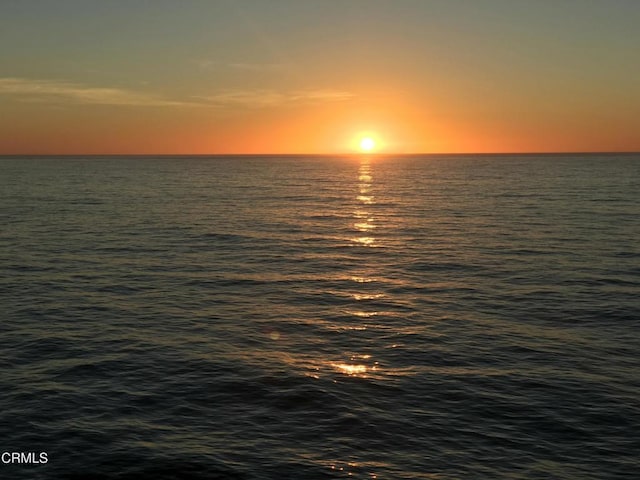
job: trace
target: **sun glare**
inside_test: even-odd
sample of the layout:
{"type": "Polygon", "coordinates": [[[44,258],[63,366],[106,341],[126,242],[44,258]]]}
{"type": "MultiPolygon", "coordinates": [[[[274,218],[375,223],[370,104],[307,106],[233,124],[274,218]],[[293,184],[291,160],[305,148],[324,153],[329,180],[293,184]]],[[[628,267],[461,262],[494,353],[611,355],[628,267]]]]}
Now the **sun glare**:
{"type": "Polygon", "coordinates": [[[365,137],[360,140],[360,149],[364,152],[369,152],[373,151],[376,145],[374,140],[370,137],[365,137]]]}

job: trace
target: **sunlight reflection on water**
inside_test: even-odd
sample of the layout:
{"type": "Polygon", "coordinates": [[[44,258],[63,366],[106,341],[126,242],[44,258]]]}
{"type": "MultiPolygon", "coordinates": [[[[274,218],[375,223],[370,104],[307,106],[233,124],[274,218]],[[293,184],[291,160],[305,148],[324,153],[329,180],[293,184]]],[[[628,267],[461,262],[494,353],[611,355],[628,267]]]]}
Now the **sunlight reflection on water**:
{"type": "Polygon", "coordinates": [[[371,191],[373,179],[371,172],[371,167],[369,159],[363,158],[360,164],[358,172],[358,193],[356,196],[357,201],[361,204],[357,206],[354,212],[355,221],[353,224],[354,229],[360,233],[365,234],[351,239],[356,244],[369,247],[374,246],[376,239],[371,235],[371,231],[376,228],[373,212],[367,206],[375,204],[375,198],[371,191]]]}

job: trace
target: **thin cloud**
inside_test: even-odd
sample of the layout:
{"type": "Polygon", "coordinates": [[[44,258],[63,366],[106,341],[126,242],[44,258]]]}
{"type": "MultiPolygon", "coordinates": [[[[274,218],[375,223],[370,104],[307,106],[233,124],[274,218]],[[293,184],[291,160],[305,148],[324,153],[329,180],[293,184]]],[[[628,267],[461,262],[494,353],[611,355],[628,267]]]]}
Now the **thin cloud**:
{"type": "Polygon", "coordinates": [[[114,88],[88,86],[71,82],[8,77],[0,79],[0,95],[16,97],[28,102],[65,103],[93,105],[151,107],[201,107],[220,108],[234,106],[242,108],[264,108],[346,101],[354,97],[352,93],[345,91],[321,89],[284,92],[269,90],[230,90],[207,96],[193,97],[192,101],[181,101],[168,99],[144,92],[114,88]]]}
{"type": "Polygon", "coordinates": [[[92,87],[75,83],[51,80],[40,80],[8,77],[10,78],[0,78],[0,95],[17,96],[30,101],[69,102],[81,104],[120,106],[164,107],[193,106],[197,104],[171,100],[143,92],[114,88],[92,87]]]}
{"type": "Polygon", "coordinates": [[[219,64],[218,62],[215,62],[211,60],[205,59],[196,59],[191,61],[201,69],[206,70],[211,70],[216,68],[219,64]]]}
{"type": "Polygon", "coordinates": [[[223,106],[238,106],[256,108],[276,107],[289,105],[312,104],[328,102],[345,101],[355,97],[352,93],[344,91],[330,90],[311,90],[288,92],[281,92],[265,90],[236,90],[223,92],[213,95],[206,96],[197,98],[212,105],[223,106]]]}
{"type": "Polygon", "coordinates": [[[285,68],[285,64],[275,63],[266,63],[244,62],[236,62],[230,63],[215,61],[207,59],[197,59],[192,61],[202,70],[233,70],[251,72],[263,71],[264,72],[281,70],[285,68]]]}
{"type": "Polygon", "coordinates": [[[285,67],[281,64],[273,63],[231,63],[227,65],[233,69],[247,71],[268,71],[279,70],[285,67]]]}

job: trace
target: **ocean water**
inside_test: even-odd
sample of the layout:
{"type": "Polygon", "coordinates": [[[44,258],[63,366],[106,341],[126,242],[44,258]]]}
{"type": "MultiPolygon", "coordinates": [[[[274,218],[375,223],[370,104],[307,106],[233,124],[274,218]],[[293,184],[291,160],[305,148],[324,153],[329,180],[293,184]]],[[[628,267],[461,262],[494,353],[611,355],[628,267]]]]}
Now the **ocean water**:
{"type": "Polygon", "coordinates": [[[1,479],[188,479],[612,479],[640,478],[640,155],[513,156],[501,156],[0,158],[0,373],[0,449],[4,452],[46,453],[48,463],[0,463],[1,479]]]}

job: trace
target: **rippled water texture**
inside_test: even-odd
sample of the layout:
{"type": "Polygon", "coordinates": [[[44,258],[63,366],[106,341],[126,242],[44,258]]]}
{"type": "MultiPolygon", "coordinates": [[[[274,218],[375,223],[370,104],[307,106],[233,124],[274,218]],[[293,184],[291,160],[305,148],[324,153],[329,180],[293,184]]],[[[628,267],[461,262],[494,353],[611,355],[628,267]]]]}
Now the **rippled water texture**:
{"type": "Polygon", "coordinates": [[[0,465],[0,477],[12,479],[464,479],[630,479],[640,472],[640,161],[639,156],[474,157],[337,158],[319,157],[156,158],[1,158],[1,217],[0,434],[2,451],[48,452],[47,465],[0,465]]]}

